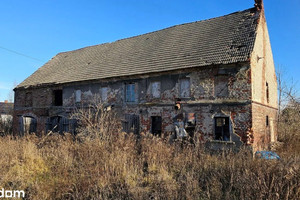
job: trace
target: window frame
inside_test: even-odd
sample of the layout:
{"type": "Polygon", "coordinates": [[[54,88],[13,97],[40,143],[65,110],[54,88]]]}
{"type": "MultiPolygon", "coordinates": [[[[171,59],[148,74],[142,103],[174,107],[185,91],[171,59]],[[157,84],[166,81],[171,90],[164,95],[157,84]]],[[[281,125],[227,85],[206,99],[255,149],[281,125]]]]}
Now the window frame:
{"type": "Polygon", "coordinates": [[[136,83],[134,82],[128,82],[130,83],[126,83],[125,86],[125,102],[128,103],[135,103],[136,101],[137,96],[135,95],[137,95],[136,92],[136,83]],[[127,97],[131,96],[130,97],[130,98],[127,97]],[[129,93],[130,90],[130,95],[129,93]]]}

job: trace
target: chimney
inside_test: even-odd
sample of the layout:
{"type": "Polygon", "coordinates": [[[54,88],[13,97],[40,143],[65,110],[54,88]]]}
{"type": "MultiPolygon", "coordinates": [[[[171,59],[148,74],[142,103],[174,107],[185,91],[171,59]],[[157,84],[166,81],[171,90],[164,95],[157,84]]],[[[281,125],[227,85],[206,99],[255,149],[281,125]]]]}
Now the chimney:
{"type": "Polygon", "coordinates": [[[255,4],[254,4],[257,10],[260,11],[258,10],[263,10],[263,0],[255,0],[255,4]]]}

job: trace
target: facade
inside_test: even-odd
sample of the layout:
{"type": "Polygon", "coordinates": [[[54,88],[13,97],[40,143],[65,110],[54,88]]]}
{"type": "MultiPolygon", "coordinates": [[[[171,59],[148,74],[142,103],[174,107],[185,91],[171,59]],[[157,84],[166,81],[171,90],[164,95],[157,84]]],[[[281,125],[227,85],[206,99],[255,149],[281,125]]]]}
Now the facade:
{"type": "Polygon", "coordinates": [[[271,142],[275,142],[277,137],[276,121],[277,115],[277,84],[270,42],[262,3],[258,1],[254,8],[207,20],[179,25],[150,33],[109,43],[84,48],[69,52],[59,53],[14,89],[15,93],[14,122],[14,133],[21,134],[33,132],[40,133],[54,129],[60,132],[74,132],[76,124],[70,117],[73,110],[83,105],[87,105],[94,95],[100,96],[107,106],[113,107],[121,116],[124,131],[131,131],[137,134],[141,132],[149,132],[160,135],[166,133],[171,133],[183,126],[187,133],[202,140],[217,144],[223,143],[240,145],[244,143],[252,144],[255,148],[260,149],[266,148],[271,142]]]}

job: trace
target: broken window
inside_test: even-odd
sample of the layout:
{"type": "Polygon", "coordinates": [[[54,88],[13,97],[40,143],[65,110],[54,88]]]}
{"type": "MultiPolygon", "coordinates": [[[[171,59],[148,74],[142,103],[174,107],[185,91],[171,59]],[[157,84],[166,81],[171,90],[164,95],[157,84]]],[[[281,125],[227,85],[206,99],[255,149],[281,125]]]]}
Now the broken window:
{"type": "Polygon", "coordinates": [[[190,97],[190,79],[181,79],[180,82],[180,97],[190,97]]]}
{"type": "Polygon", "coordinates": [[[107,101],[108,93],[108,87],[102,87],[101,90],[101,99],[103,102],[107,101]]]}
{"type": "Polygon", "coordinates": [[[215,97],[228,97],[229,92],[228,89],[228,76],[216,76],[215,79],[215,87],[214,89],[215,93],[215,97]]]}
{"type": "Polygon", "coordinates": [[[152,116],[151,119],[152,123],[151,126],[152,124],[151,129],[151,133],[155,135],[161,136],[162,128],[162,117],[160,116],[152,116]]]}
{"type": "Polygon", "coordinates": [[[125,87],[126,92],[126,96],[125,99],[126,97],[126,102],[135,102],[136,97],[135,84],[133,83],[129,83],[131,84],[126,84],[126,89],[125,87]]]}
{"type": "Polygon", "coordinates": [[[139,120],[139,116],[134,114],[125,114],[125,120],[123,120],[122,127],[123,125],[123,130],[124,132],[129,133],[139,134],[139,125],[140,121],[139,120]]]}
{"type": "Polygon", "coordinates": [[[153,98],[160,98],[161,92],[161,82],[157,81],[156,82],[152,82],[151,87],[151,93],[153,98]]]}
{"type": "Polygon", "coordinates": [[[76,103],[80,103],[81,101],[81,90],[76,90],[75,93],[75,101],[76,103]]]}
{"type": "Polygon", "coordinates": [[[34,117],[28,116],[21,116],[19,119],[19,126],[20,134],[22,135],[27,134],[36,133],[37,123],[36,119],[34,117]]]}
{"type": "Polygon", "coordinates": [[[73,133],[74,135],[77,122],[75,119],[70,119],[60,116],[55,116],[47,119],[46,126],[46,132],[52,131],[53,132],[57,132],[61,134],[65,132],[73,133]]]}
{"type": "Polygon", "coordinates": [[[27,92],[25,95],[25,107],[32,107],[32,92],[27,92]]]}
{"type": "Polygon", "coordinates": [[[229,117],[215,117],[215,140],[228,141],[230,141],[230,136],[229,121],[229,117]]]}
{"type": "Polygon", "coordinates": [[[269,85],[267,81],[266,83],[266,95],[267,103],[269,103],[269,85]]]}
{"type": "Polygon", "coordinates": [[[62,106],[63,102],[63,91],[61,90],[55,90],[53,91],[53,95],[54,99],[53,97],[54,103],[53,101],[54,106],[62,106]]]}

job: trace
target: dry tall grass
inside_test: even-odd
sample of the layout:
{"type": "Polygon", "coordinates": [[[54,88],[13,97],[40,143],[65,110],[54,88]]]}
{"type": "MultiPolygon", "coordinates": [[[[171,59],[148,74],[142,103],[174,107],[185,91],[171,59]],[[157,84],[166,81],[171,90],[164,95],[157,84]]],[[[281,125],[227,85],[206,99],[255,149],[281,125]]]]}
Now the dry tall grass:
{"type": "MultiPolygon", "coordinates": [[[[81,120],[80,124],[81,128],[77,136],[68,134],[62,135],[54,134],[41,138],[31,135],[20,138],[15,138],[8,136],[0,137],[0,188],[20,190],[25,190],[27,199],[204,199],[222,200],[249,199],[300,199],[300,150],[296,148],[292,150],[282,147],[280,154],[283,160],[277,161],[267,161],[253,158],[251,153],[245,149],[237,153],[227,152],[209,153],[198,143],[191,145],[179,140],[170,145],[166,139],[154,137],[150,134],[145,134],[140,137],[130,134],[121,133],[118,129],[119,125],[114,121],[114,115],[108,114],[103,107],[90,107],[76,117],[81,120]]],[[[300,145],[294,140],[287,140],[293,146],[300,145]]]]}
{"type": "Polygon", "coordinates": [[[73,136],[69,135],[62,136],[58,135],[53,135],[45,139],[38,138],[34,136],[28,136],[21,138],[1,137],[0,142],[0,186],[6,189],[12,189],[25,190],[28,199],[300,199],[300,159],[295,154],[278,161],[253,160],[252,156],[246,151],[242,151],[237,154],[225,152],[212,155],[206,152],[201,148],[178,143],[171,145],[162,139],[146,135],[138,139],[134,135],[118,134],[112,136],[109,143],[98,138],[81,142],[76,141],[73,136]]]}

